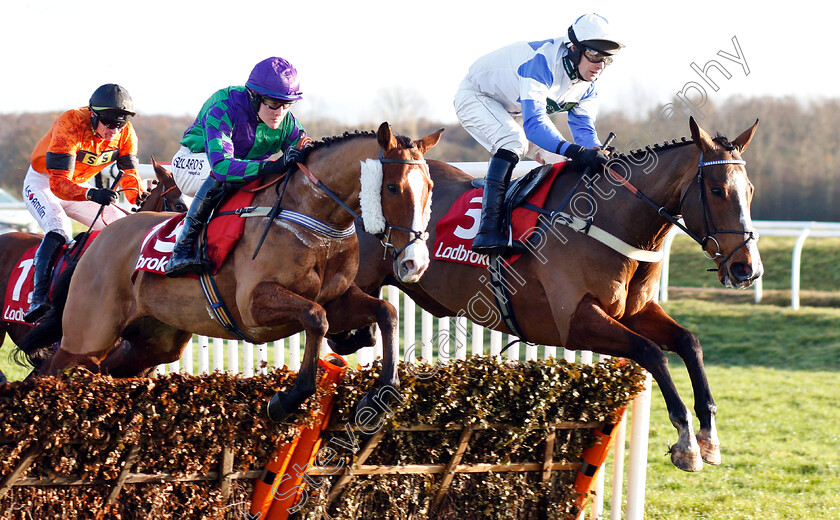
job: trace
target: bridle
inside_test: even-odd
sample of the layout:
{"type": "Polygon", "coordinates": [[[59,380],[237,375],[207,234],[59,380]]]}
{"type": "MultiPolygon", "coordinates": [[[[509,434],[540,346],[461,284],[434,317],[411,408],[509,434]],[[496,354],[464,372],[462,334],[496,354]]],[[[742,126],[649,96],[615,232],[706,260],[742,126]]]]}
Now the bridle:
{"type": "Polygon", "coordinates": [[[161,199],[161,211],[177,211],[173,204],[169,201],[166,195],[178,187],[174,184],[173,186],[164,190],[160,195],[161,199]]]}
{"type": "MultiPolygon", "coordinates": [[[[392,255],[395,262],[401,253],[416,241],[425,242],[429,237],[428,231],[418,231],[407,227],[392,225],[385,221],[385,228],[382,232],[374,234],[380,241],[384,248],[383,259],[385,259],[389,250],[393,251],[392,255]],[[392,230],[396,230],[406,232],[410,238],[405,245],[398,249],[391,241],[391,234],[392,230]]],[[[383,164],[415,164],[423,166],[427,177],[429,173],[428,165],[426,160],[398,159],[385,158],[382,150],[377,160],[383,164]]]]}
{"type": "Polygon", "coordinates": [[[655,209],[659,215],[680,229],[702,247],[704,256],[711,260],[716,260],[723,256],[719,244],[713,235],[722,234],[734,234],[747,235],[746,239],[725,256],[718,267],[708,271],[716,271],[725,265],[738,250],[745,246],[752,240],[757,240],[757,233],[753,230],[738,230],[718,229],[714,224],[706,195],[704,167],[716,165],[731,164],[745,165],[746,161],[738,159],[726,159],[710,161],[703,161],[703,154],[701,151],[696,177],[696,183],[692,182],[682,195],[677,212],[673,213],[650,199],[623,177],[610,168],[605,166],[606,171],[626,188],[639,198],[655,209]],[[690,190],[696,184],[698,188],[700,201],[703,213],[704,232],[702,237],[688,229],[680,220],[682,216],[680,212],[690,190]],[[709,241],[713,241],[717,250],[714,254],[709,255],[705,248],[709,241]]]}
{"type": "MultiPolygon", "coordinates": [[[[690,232],[683,226],[680,227],[702,247],[704,256],[711,260],[716,260],[722,257],[721,266],[725,265],[738,250],[746,246],[752,240],[757,240],[755,229],[747,230],[739,230],[719,229],[715,226],[709,206],[705,185],[704,167],[708,166],[728,164],[746,165],[746,161],[737,159],[728,159],[709,161],[703,161],[703,155],[701,151],[696,178],[701,206],[703,212],[704,236],[701,238],[690,232]],[[720,245],[713,235],[717,234],[735,234],[748,236],[745,240],[724,257],[720,250],[720,245]],[[707,252],[705,248],[709,241],[713,241],[717,251],[711,255],[707,252]]],[[[696,183],[692,183],[683,194],[680,201],[678,212],[682,209],[683,204],[691,188],[696,183]]],[[[711,272],[718,269],[710,269],[711,272]]]]}
{"type": "MultiPolygon", "coordinates": [[[[425,242],[429,236],[428,231],[420,231],[401,226],[389,224],[386,220],[384,230],[373,234],[384,247],[383,259],[387,257],[388,251],[393,251],[394,262],[396,262],[399,255],[415,242],[425,242]],[[393,230],[403,231],[407,233],[410,239],[400,248],[391,242],[391,234],[393,230]]],[[[361,220],[361,216],[352,209],[320,180],[302,162],[297,165],[307,178],[338,204],[357,221],[361,220]]],[[[377,160],[382,164],[405,164],[410,165],[414,164],[423,165],[428,176],[428,165],[426,160],[420,159],[406,159],[384,158],[384,152],[380,150],[380,154],[377,160]]]]}
{"type": "MultiPolygon", "coordinates": [[[[171,187],[166,189],[159,194],[160,200],[160,211],[165,212],[183,212],[176,207],[173,203],[168,200],[167,194],[178,188],[176,184],[171,187]]],[[[139,205],[132,209],[133,212],[140,211],[140,208],[145,208],[147,197],[139,205]]],[[[184,210],[186,212],[186,204],[184,210]]],[[[120,206],[114,206],[118,208],[120,206]]]]}

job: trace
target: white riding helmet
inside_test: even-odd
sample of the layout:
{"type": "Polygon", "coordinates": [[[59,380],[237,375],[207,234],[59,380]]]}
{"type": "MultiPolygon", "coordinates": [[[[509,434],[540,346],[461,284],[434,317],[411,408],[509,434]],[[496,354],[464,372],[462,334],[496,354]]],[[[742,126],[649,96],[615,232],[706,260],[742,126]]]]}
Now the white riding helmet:
{"type": "Polygon", "coordinates": [[[606,18],[595,13],[581,15],[568,29],[569,40],[580,50],[581,47],[587,47],[608,55],[614,54],[624,47],[615,37],[606,18]]]}

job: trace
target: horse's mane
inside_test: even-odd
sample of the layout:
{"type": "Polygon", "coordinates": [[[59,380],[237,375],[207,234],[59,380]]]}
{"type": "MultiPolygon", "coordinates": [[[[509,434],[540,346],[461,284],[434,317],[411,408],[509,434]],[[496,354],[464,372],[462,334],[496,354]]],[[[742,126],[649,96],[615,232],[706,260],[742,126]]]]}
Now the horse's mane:
{"type": "MultiPolygon", "coordinates": [[[[306,158],[310,153],[319,149],[342,143],[349,140],[359,138],[376,138],[378,134],[374,131],[366,131],[354,130],[353,132],[345,131],[341,136],[327,136],[318,141],[313,141],[311,145],[306,147],[306,158]]],[[[401,148],[414,148],[414,144],[412,140],[405,136],[399,135],[395,136],[401,148]]]]}
{"type": "MultiPolygon", "coordinates": [[[[648,145],[643,148],[625,153],[619,153],[611,157],[611,159],[620,160],[624,158],[631,158],[638,159],[646,154],[653,153],[659,153],[686,145],[693,144],[693,140],[688,139],[683,136],[678,140],[673,138],[670,142],[665,140],[662,144],[657,143],[652,145],[648,145]]],[[[712,140],[725,150],[730,151],[735,149],[734,145],[730,142],[726,136],[719,133],[712,140]]]]}
{"type": "Polygon", "coordinates": [[[333,145],[352,139],[363,137],[376,137],[376,133],[372,131],[364,131],[354,130],[353,132],[345,131],[341,136],[330,136],[324,137],[319,141],[314,141],[310,147],[312,151],[323,147],[327,147],[333,145]]]}
{"type": "Polygon", "coordinates": [[[685,137],[681,137],[680,140],[674,139],[669,142],[667,140],[661,144],[657,143],[652,145],[647,145],[643,148],[623,153],[619,153],[610,156],[611,160],[634,159],[641,159],[645,154],[656,153],[660,153],[672,149],[694,143],[685,137]]]}

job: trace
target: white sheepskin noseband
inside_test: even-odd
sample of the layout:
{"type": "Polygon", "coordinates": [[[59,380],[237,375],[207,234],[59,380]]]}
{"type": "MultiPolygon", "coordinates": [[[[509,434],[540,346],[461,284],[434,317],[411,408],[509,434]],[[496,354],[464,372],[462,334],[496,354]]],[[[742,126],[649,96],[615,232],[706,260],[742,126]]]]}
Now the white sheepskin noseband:
{"type": "MultiPolygon", "coordinates": [[[[376,159],[368,159],[361,163],[360,196],[360,203],[365,231],[372,234],[384,233],[387,226],[381,204],[381,190],[383,179],[382,163],[376,159]]],[[[424,231],[428,226],[431,215],[432,194],[430,192],[429,197],[423,212],[423,220],[422,224],[424,231]]]]}
{"type": "Polygon", "coordinates": [[[365,231],[371,234],[385,233],[386,221],[383,212],[381,202],[381,188],[383,180],[382,163],[376,159],[368,159],[365,161],[361,162],[360,193],[359,195],[363,222],[365,231]]]}

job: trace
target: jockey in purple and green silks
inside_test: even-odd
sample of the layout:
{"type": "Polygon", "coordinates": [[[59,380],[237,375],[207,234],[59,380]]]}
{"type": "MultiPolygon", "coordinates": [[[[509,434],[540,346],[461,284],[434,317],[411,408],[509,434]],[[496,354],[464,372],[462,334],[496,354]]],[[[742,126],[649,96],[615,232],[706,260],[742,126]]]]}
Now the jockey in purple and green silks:
{"type": "Polygon", "coordinates": [[[167,276],[176,277],[191,272],[201,274],[207,267],[195,247],[196,240],[207,218],[229,190],[262,176],[283,173],[302,157],[301,148],[312,141],[290,111],[291,104],[302,98],[296,69],[285,59],[273,57],[262,61],[254,67],[245,86],[233,86],[218,91],[206,101],[195,121],[185,133],[181,141],[181,148],[172,159],[173,175],[180,189],[188,195],[195,194],[195,198],[186,217],[166,270],[167,276]],[[280,159],[268,160],[270,156],[281,151],[285,152],[280,159]]]}
{"type": "Polygon", "coordinates": [[[194,153],[206,152],[213,177],[220,181],[235,182],[247,182],[257,177],[267,164],[265,160],[270,156],[297,144],[300,139],[306,135],[303,128],[291,112],[287,110],[277,129],[271,128],[259,119],[254,108],[254,97],[245,86],[233,86],[218,91],[204,104],[195,121],[185,133],[180,143],[194,153]]]}

